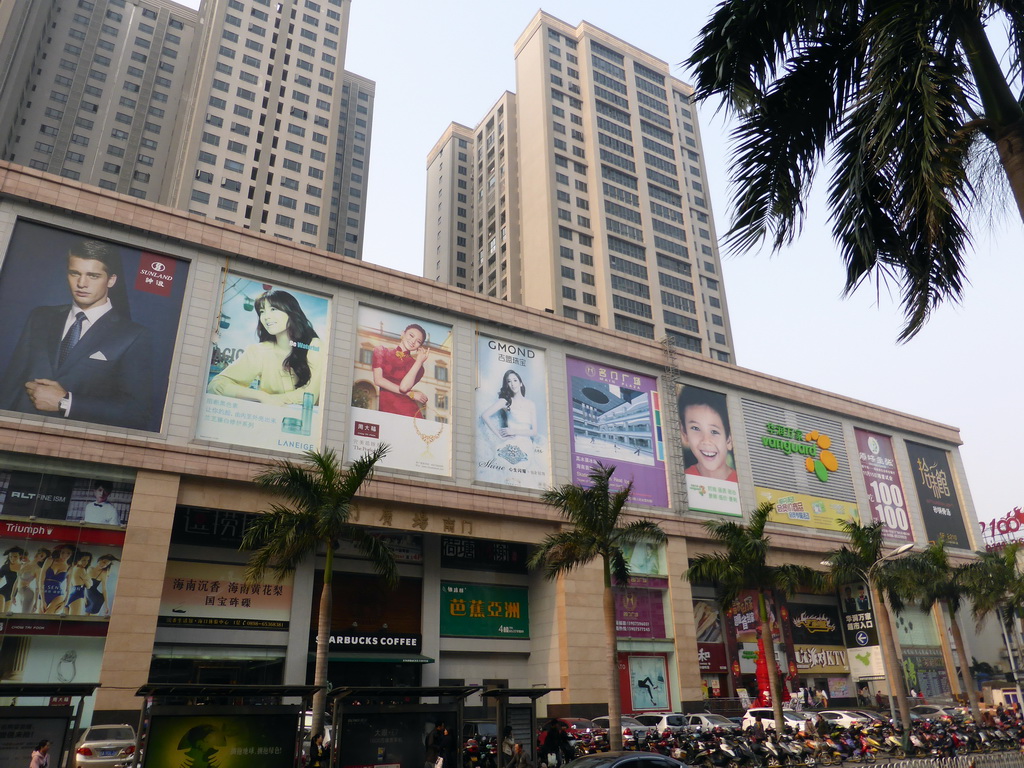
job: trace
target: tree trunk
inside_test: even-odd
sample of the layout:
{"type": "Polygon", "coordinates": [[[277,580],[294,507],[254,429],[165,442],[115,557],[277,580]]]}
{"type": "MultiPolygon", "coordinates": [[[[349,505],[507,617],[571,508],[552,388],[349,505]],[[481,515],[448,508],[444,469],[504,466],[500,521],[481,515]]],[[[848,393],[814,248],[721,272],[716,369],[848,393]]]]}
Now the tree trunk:
{"type": "Polygon", "coordinates": [[[612,589],[608,563],[606,561],[604,570],[605,574],[605,587],[603,596],[605,625],[609,655],[607,666],[609,673],[609,699],[608,704],[609,726],[608,738],[610,750],[621,750],[623,741],[621,723],[621,697],[619,679],[614,593],[612,589]]]}
{"type": "Polygon", "coordinates": [[[785,721],[783,717],[781,683],[774,650],[774,642],[771,630],[770,617],[764,591],[758,589],[760,620],[761,618],[761,635],[766,657],[765,661],[769,680],[776,733],[781,734],[785,726],[785,721]]]}
{"type": "Polygon", "coordinates": [[[332,575],[334,542],[329,542],[327,546],[326,558],[319,609],[314,679],[313,684],[320,688],[314,695],[312,703],[312,715],[311,738],[323,730],[327,691],[327,671],[329,651],[329,642],[333,604],[332,595],[332,575]]]}
{"type": "Polygon", "coordinates": [[[898,706],[901,724],[904,732],[903,745],[906,750],[911,725],[910,710],[903,678],[903,668],[895,648],[889,609],[868,570],[868,585],[870,590],[879,637],[885,662],[885,669],[888,679],[890,696],[894,697],[898,706]]]}
{"type": "Polygon", "coordinates": [[[1024,120],[1020,120],[996,131],[995,141],[998,151],[1000,160],[1005,172],[1022,220],[1024,220],[1024,120]]]}
{"type": "Polygon", "coordinates": [[[952,635],[957,647],[957,654],[959,658],[961,679],[967,694],[974,723],[981,723],[981,716],[977,692],[970,669],[970,665],[956,613],[950,603],[946,600],[946,606],[949,611],[952,635]]]}

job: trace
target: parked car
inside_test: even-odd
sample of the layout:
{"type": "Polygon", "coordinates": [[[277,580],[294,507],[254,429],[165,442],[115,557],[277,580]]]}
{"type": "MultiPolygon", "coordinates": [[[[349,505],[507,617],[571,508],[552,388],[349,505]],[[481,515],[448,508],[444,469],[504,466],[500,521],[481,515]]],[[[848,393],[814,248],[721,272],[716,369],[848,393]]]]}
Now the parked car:
{"type": "Polygon", "coordinates": [[[655,752],[633,751],[617,751],[613,752],[601,752],[581,757],[570,762],[563,768],[689,768],[685,763],[670,757],[655,752]]]}
{"type": "MultiPolygon", "coordinates": [[[[646,743],[651,729],[632,716],[621,715],[621,724],[623,745],[634,745],[641,746],[646,743]]],[[[609,717],[607,716],[593,718],[594,725],[609,731],[609,717]]]]}
{"type": "Polygon", "coordinates": [[[652,736],[664,735],[666,731],[673,733],[678,733],[686,730],[688,724],[687,715],[680,713],[645,713],[634,716],[637,720],[649,728],[652,736]]]}
{"type": "Polygon", "coordinates": [[[821,715],[831,726],[838,728],[847,728],[853,725],[865,725],[869,723],[869,719],[855,712],[843,710],[824,710],[817,713],[821,715]]]}
{"type": "Polygon", "coordinates": [[[703,712],[704,713],[692,713],[687,716],[687,724],[690,730],[696,731],[709,730],[718,727],[731,731],[739,730],[740,726],[735,720],[719,714],[703,712]]]}
{"type": "MultiPolygon", "coordinates": [[[[772,728],[781,729],[776,728],[773,710],[769,707],[758,707],[747,710],[743,717],[741,725],[744,730],[754,725],[759,716],[765,729],[772,728]]],[[[804,721],[805,717],[790,710],[783,710],[783,717],[785,721],[785,725],[789,725],[795,729],[799,729],[804,721]]]]}
{"type": "Polygon", "coordinates": [[[91,726],[85,730],[76,747],[75,756],[75,768],[112,768],[123,763],[134,754],[136,746],[136,737],[133,727],[127,724],[107,724],[91,726]]]}
{"type": "Polygon", "coordinates": [[[960,714],[955,707],[927,704],[917,705],[910,708],[910,715],[912,720],[940,721],[944,720],[948,721],[961,719],[960,714]]]}
{"type": "Polygon", "coordinates": [[[861,716],[870,724],[875,725],[883,725],[889,722],[888,714],[882,714],[868,710],[847,710],[861,716]]]}

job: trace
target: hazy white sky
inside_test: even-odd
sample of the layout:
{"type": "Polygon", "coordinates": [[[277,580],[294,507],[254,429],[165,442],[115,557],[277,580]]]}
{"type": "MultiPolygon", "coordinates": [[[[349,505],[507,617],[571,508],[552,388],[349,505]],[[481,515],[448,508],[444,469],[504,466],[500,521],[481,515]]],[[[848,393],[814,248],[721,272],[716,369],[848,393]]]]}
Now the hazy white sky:
{"type": "MultiPolygon", "coordinates": [[[[980,520],[992,519],[1024,502],[1024,493],[1018,487],[1016,434],[1024,429],[1024,411],[1017,392],[1022,370],[1016,308],[1024,278],[1022,225],[1013,212],[984,212],[998,219],[995,228],[980,227],[968,259],[970,282],[962,306],[944,306],[916,338],[903,346],[894,343],[902,325],[897,296],[868,284],[850,299],[839,298],[845,273],[830,236],[820,188],[803,235],[795,245],[772,257],[768,253],[725,255],[723,270],[739,365],[959,427],[970,489],[980,520]]],[[[422,261],[426,155],[450,121],[473,126],[504,90],[514,90],[513,43],[540,6],[521,0],[437,0],[431,3],[407,0],[353,0],[345,68],[377,81],[370,162],[364,259],[421,275],[422,261]]],[[[714,8],[712,0],[667,3],[662,0],[550,0],[542,9],[574,25],[584,19],[672,64],[688,57],[698,30],[714,8]]],[[[708,103],[699,112],[718,232],[723,233],[728,225],[728,128],[708,103]]],[[[685,70],[675,67],[676,76],[688,80],[685,70]]]]}

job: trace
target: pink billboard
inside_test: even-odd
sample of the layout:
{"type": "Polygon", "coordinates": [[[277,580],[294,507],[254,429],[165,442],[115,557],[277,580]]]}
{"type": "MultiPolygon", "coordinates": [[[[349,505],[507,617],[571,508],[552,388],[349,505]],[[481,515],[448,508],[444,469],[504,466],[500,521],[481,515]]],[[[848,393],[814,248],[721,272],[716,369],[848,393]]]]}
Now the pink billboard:
{"type": "Polygon", "coordinates": [[[860,463],[869,501],[872,521],[882,523],[883,541],[889,544],[899,544],[915,541],[910,524],[905,497],[894,455],[891,437],[855,428],[860,463]]]}

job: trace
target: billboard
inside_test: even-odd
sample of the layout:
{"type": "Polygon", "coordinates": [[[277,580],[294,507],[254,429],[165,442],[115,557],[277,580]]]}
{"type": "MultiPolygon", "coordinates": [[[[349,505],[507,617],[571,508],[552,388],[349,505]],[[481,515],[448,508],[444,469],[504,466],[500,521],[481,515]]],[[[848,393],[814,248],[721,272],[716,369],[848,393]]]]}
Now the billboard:
{"type": "Polygon", "coordinates": [[[268,572],[260,582],[250,583],[245,578],[246,565],[179,560],[167,560],[157,626],[213,627],[239,629],[287,629],[291,609],[293,576],[289,573],[279,580],[268,572]]]}
{"type": "Polygon", "coordinates": [[[679,390],[677,408],[684,455],[684,470],[689,508],[693,510],[741,517],[738,482],[730,421],[724,394],[689,385],[682,385],[679,390]]]}
{"type": "Polygon", "coordinates": [[[623,701],[623,711],[633,712],[652,711],[669,711],[672,700],[668,678],[667,655],[662,653],[650,653],[631,652],[618,654],[619,675],[623,701]]]}
{"type": "Polygon", "coordinates": [[[44,521],[14,522],[0,519],[0,614],[11,615],[2,631],[26,634],[71,634],[104,635],[115,596],[124,541],[123,531],[72,525],[61,525],[44,521]],[[47,621],[16,619],[27,615],[46,617],[47,621]]]}
{"type": "Polygon", "coordinates": [[[905,497],[896,463],[891,437],[855,427],[860,464],[869,501],[872,521],[882,523],[882,535],[884,543],[896,545],[915,541],[910,524],[905,497]]]}
{"type": "Polygon", "coordinates": [[[511,341],[480,335],[477,341],[478,371],[476,393],[476,480],[510,486],[545,490],[550,484],[550,461],[545,356],[543,351],[511,341]]]}
{"type": "Polygon", "coordinates": [[[185,261],[25,221],[17,221],[0,272],[0,325],[9,330],[0,337],[0,409],[35,415],[156,432],[160,430],[188,270],[185,261]]]}
{"type": "Polygon", "coordinates": [[[616,634],[620,637],[645,638],[666,638],[665,595],[668,589],[668,579],[663,577],[641,576],[631,576],[627,587],[613,587],[615,610],[616,634]]]}
{"type": "Polygon", "coordinates": [[[834,606],[788,602],[788,610],[793,643],[844,647],[843,635],[838,610],[834,606]]]}
{"type": "Polygon", "coordinates": [[[528,588],[522,587],[441,582],[441,597],[440,635],[454,637],[473,637],[503,639],[529,639],[528,588]]]}
{"type": "Polygon", "coordinates": [[[946,451],[917,443],[907,441],[906,446],[913,470],[914,483],[919,500],[926,533],[930,542],[944,542],[947,546],[962,549],[971,549],[971,543],[968,537],[953,475],[950,468],[946,451]]]}
{"type": "Polygon", "coordinates": [[[845,520],[859,520],[851,474],[849,469],[841,423],[834,420],[793,411],[782,407],[745,399],[742,403],[748,438],[748,445],[757,503],[771,502],[776,506],[769,520],[774,522],[823,530],[841,531],[840,523],[845,520]]]}
{"type": "Polygon", "coordinates": [[[349,455],[355,457],[374,450],[383,442],[391,447],[381,466],[438,475],[451,475],[452,357],[452,330],[451,326],[361,305],[357,314],[357,351],[352,392],[349,455]]]}
{"type": "Polygon", "coordinates": [[[212,340],[209,367],[197,430],[197,437],[218,442],[292,453],[319,449],[330,332],[330,300],[263,280],[227,272],[224,277],[220,310],[212,340]]]}
{"type": "Polygon", "coordinates": [[[660,402],[656,379],[621,369],[567,357],[567,373],[569,381],[569,407],[572,424],[571,445],[574,483],[588,484],[589,474],[598,462],[617,468],[611,479],[611,491],[621,490],[630,480],[634,483],[630,503],[661,507],[668,507],[668,497],[660,402]]]}
{"type": "Polygon", "coordinates": [[[23,471],[0,471],[0,515],[13,517],[123,527],[127,524],[134,488],[133,483],[100,479],[80,478],[23,471]]]}

